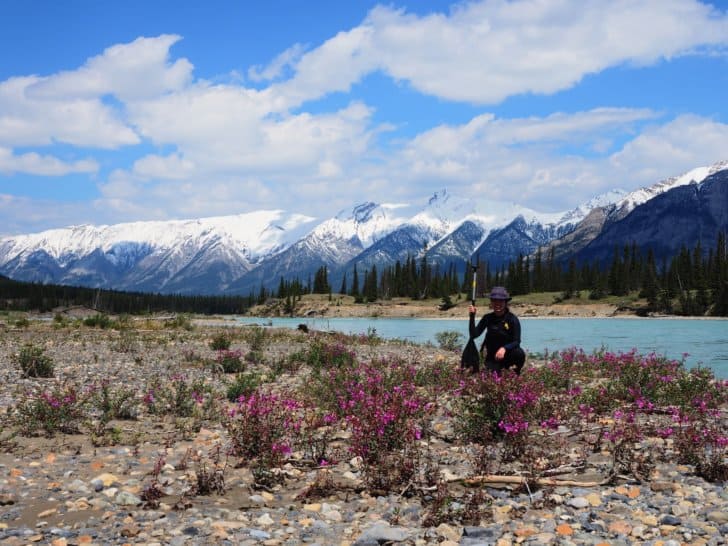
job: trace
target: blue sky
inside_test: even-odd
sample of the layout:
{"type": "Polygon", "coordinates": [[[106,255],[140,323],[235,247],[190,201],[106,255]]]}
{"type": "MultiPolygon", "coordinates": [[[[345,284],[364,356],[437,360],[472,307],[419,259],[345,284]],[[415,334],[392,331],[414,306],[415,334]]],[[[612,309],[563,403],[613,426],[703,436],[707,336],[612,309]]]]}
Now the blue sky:
{"type": "Polygon", "coordinates": [[[324,219],[368,200],[383,203],[422,203],[439,189],[484,200],[512,202],[543,212],[565,211],[611,189],[632,190],[697,167],[728,159],[728,2],[685,0],[487,0],[480,2],[399,2],[189,1],[6,0],[0,3],[0,192],[0,236],[78,224],[203,217],[279,208],[324,219]]]}

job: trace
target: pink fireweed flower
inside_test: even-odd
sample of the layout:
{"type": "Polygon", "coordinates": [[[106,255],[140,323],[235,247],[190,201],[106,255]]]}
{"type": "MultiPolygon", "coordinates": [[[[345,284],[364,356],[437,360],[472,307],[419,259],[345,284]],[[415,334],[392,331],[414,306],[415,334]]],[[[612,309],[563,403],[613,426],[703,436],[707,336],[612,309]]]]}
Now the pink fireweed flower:
{"type": "Polygon", "coordinates": [[[559,424],[558,420],[554,417],[550,417],[550,418],[541,422],[540,425],[543,428],[554,430],[558,428],[559,424]]]}
{"type": "Polygon", "coordinates": [[[522,431],[526,431],[528,428],[528,421],[519,421],[512,423],[502,420],[498,423],[498,427],[506,433],[509,434],[516,434],[522,431]]]}
{"type": "Polygon", "coordinates": [[[670,427],[665,427],[667,428],[657,429],[657,431],[656,431],[658,435],[659,436],[664,439],[671,437],[674,433],[674,430],[670,427]]]}
{"type": "Polygon", "coordinates": [[[636,404],[639,409],[651,411],[653,410],[655,406],[652,402],[641,397],[636,400],[636,404]]]}

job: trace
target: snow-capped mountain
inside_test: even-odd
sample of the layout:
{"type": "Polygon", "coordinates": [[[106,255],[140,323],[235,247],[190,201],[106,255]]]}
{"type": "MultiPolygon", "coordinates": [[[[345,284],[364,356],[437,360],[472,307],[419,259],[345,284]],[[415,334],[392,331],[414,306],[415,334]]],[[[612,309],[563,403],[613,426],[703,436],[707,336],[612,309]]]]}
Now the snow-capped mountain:
{"type": "Polygon", "coordinates": [[[254,268],[267,257],[289,247],[314,225],[314,218],[282,211],[257,211],[253,213],[191,220],[140,222],[98,226],[84,225],[0,239],[0,271],[12,278],[40,282],[145,291],[215,293],[223,286],[254,268]]]}
{"type": "MultiPolygon", "coordinates": [[[[655,184],[623,195],[619,198],[619,193],[602,195],[599,199],[605,199],[605,203],[594,202],[587,215],[575,227],[572,231],[552,241],[544,253],[553,251],[554,257],[557,261],[563,261],[573,256],[581,255],[584,260],[589,253],[581,252],[604,232],[610,229],[612,225],[619,224],[625,219],[636,209],[651,202],[656,198],[667,193],[672,193],[686,186],[697,186],[717,174],[728,172],[728,161],[721,161],[709,166],[695,168],[681,175],[663,180],[655,184]]],[[[676,210],[675,215],[680,216],[689,212],[676,210]]],[[[653,246],[664,246],[660,243],[656,242],[653,246]]],[[[661,235],[667,237],[667,230],[661,235]]],[[[672,219],[678,222],[678,217],[672,219]]]]}
{"type": "Polygon", "coordinates": [[[511,203],[461,197],[441,189],[423,205],[363,203],[323,221],[299,214],[277,210],[203,219],[128,223],[109,226],[78,226],[0,239],[0,273],[19,280],[165,293],[204,294],[251,294],[263,286],[273,290],[282,279],[308,281],[321,266],[328,267],[333,288],[357,266],[360,274],[374,266],[378,268],[412,257],[418,259],[426,253],[428,262],[446,267],[453,263],[460,272],[474,254],[494,268],[551,243],[560,251],[578,252],[603,232],[662,195],[687,187],[697,187],[705,180],[723,180],[722,173],[728,173],[728,162],[707,166],[628,194],[614,190],[569,211],[558,213],[542,213],[511,203]]]}
{"type": "Polygon", "coordinates": [[[693,249],[698,240],[706,251],[715,248],[719,232],[727,233],[728,229],[728,164],[723,163],[724,169],[700,170],[695,177],[696,170],[688,177],[681,177],[681,183],[674,184],[637,205],[627,214],[617,221],[608,222],[589,243],[571,255],[579,263],[598,262],[605,266],[613,257],[615,249],[633,244],[644,251],[649,248],[658,263],[674,256],[683,248],[693,249]]]}

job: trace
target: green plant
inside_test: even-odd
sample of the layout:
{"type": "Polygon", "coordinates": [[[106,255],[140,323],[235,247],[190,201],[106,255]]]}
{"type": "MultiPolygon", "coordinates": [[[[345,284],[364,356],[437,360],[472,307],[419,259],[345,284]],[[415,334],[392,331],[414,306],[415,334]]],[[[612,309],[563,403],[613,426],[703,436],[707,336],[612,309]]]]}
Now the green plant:
{"type": "Polygon", "coordinates": [[[109,316],[105,314],[99,313],[93,316],[90,316],[83,320],[83,323],[85,326],[103,329],[106,329],[111,327],[113,323],[109,316]]]}
{"type": "Polygon", "coordinates": [[[57,386],[53,390],[26,394],[18,404],[16,418],[17,424],[23,434],[32,435],[41,430],[50,436],[56,432],[67,433],[75,433],[79,431],[79,426],[83,416],[83,402],[78,396],[73,386],[57,386]]]}
{"type": "Polygon", "coordinates": [[[191,319],[189,315],[185,314],[178,314],[172,318],[165,320],[164,326],[170,328],[181,329],[189,331],[193,330],[194,326],[191,319]]]}
{"type": "Polygon", "coordinates": [[[19,353],[14,356],[14,360],[18,363],[24,376],[28,377],[49,378],[54,376],[54,366],[53,359],[49,356],[45,355],[43,348],[28,344],[21,348],[19,353]]]}
{"type": "Polygon", "coordinates": [[[229,350],[231,345],[231,341],[227,334],[223,333],[217,333],[211,340],[209,345],[212,350],[219,351],[225,351],[229,350]]]}
{"type": "Polygon", "coordinates": [[[101,421],[105,423],[113,419],[132,419],[136,418],[136,404],[134,391],[123,386],[113,387],[109,380],[103,380],[97,385],[92,385],[89,389],[89,403],[97,409],[101,414],[101,421]]]}
{"type": "Polygon", "coordinates": [[[257,325],[254,325],[243,330],[243,339],[249,346],[251,352],[260,352],[264,347],[267,336],[265,329],[257,325]]]}
{"type": "Polygon", "coordinates": [[[18,328],[25,329],[29,327],[30,325],[30,321],[25,317],[21,317],[15,321],[15,326],[18,328]]]}
{"type": "Polygon", "coordinates": [[[462,333],[455,331],[443,331],[435,334],[435,337],[441,349],[451,351],[457,351],[461,349],[463,338],[462,333]]]}
{"type": "Polygon", "coordinates": [[[219,350],[217,355],[216,362],[219,368],[225,373],[239,373],[243,371],[245,366],[241,357],[241,351],[219,350]]]}
{"type": "Polygon", "coordinates": [[[258,388],[262,382],[261,374],[254,373],[239,373],[235,376],[235,380],[227,386],[226,396],[229,401],[234,402],[238,400],[241,396],[246,397],[250,396],[258,388]]]}

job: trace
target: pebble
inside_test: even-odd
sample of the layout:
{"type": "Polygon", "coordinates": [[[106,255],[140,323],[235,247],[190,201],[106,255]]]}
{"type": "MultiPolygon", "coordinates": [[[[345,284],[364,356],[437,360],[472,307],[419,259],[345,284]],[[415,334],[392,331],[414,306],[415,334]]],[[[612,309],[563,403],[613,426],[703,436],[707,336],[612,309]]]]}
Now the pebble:
{"type": "MultiPolygon", "coordinates": [[[[528,493],[507,487],[482,487],[477,490],[487,498],[480,521],[463,521],[453,518],[426,528],[423,522],[432,509],[417,495],[399,494],[401,490],[381,497],[362,489],[364,471],[362,458],[345,455],[329,471],[346,489],[316,498],[296,499],[292,491],[299,492],[312,483],[317,473],[304,465],[289,465],[281,470],[283,482],[266,487],[255,487],[250,469],[229,467],[226,473],[227,494],[190,497],[186,506],[182,497],[194,481],[194,463],[183,469],[178,464],[189,449],[204,456],[220,439],[221,432],[210,425],[169,446],[161,431],[159,441],[132,446],[77,448],[73,440],[59,438],[53,450],[27,459],[11,452],[0,452],[0,546],[51,544],[55,546],[121,544],[191,546],[199,544],[288,546],[299,545],[375,546],[386,544],[461,546],[574,545],[718,546],[726,544],[728,533],[728,493],[723,484],[710,483],[694,475],[691,467],[672,464],[658,465],[650,481],[593,487],[542,488],[528,493]],[[165,495],[154,508],[144,507],[143,494],[155,465],[162,455],[165,459],[158,479],[165,495]]],[[[91,372],[100,378],[112,373],[119,384],[134,385],[140,370],[130,357],[100,347],[98,368],[91,372]]],[[[449,458],[439,472],[450,480],[473,475],[461,448],[450,442],[431,442],[449,458]]],[[[177,342],[181,353],[174,353],[170,344],[151,349],[143,360],[156,363],[155,374],[179,367],[184,343],[177,342]]],[[[451,499],[450,507],[456,511],[468,508],[464,496],[451,499]]],[[[0,369],[0,383],[17,384],[19,379],[0,369]]],[[[72,375],[71,363],[63,369],[61,356],[56,355],[62,376],[72,375]]],[[[72,347],[65,347],[69,356],[78,352],[72,347]]]]}

